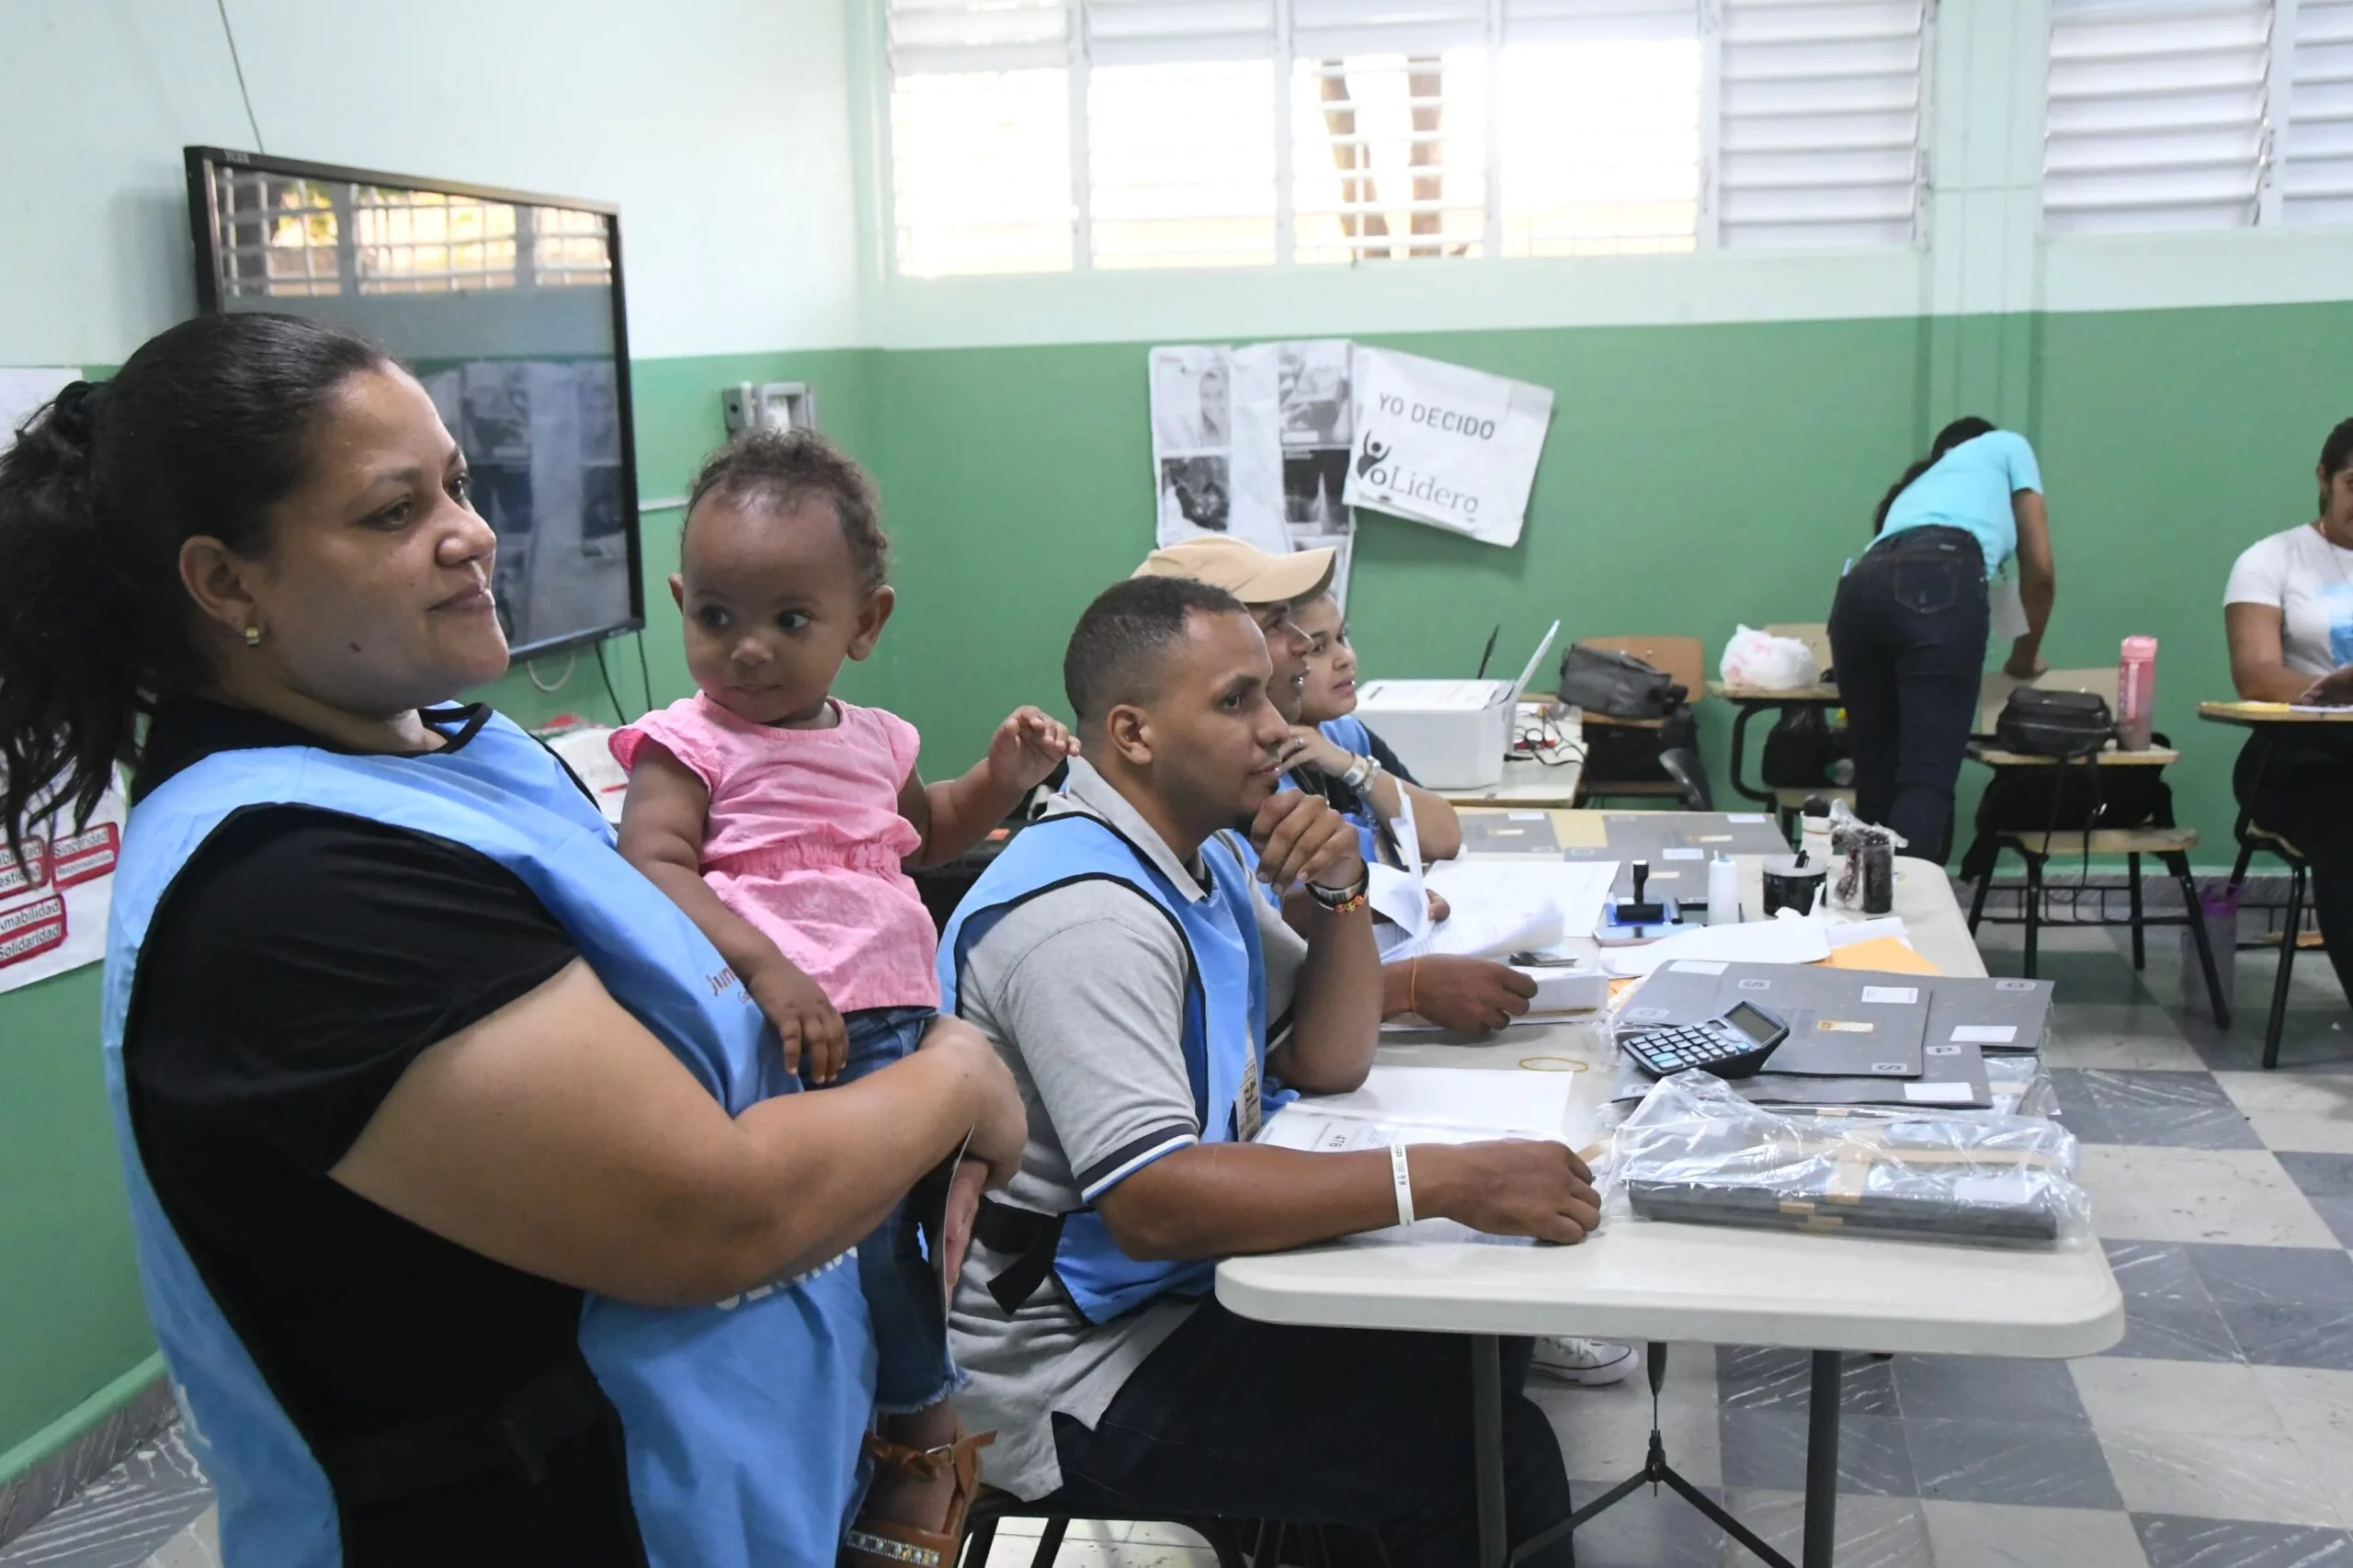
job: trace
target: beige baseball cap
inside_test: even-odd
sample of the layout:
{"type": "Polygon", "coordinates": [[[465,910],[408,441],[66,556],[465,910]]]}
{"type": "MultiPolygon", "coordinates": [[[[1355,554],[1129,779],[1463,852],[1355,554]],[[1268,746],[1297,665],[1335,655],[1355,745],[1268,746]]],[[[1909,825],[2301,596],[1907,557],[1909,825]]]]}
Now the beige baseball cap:
{"type": "Polygon", "coordinates": [[[1184,577],[1205,582],[1230,592],[1246,605],[1256,606],[1305,599],[1320,595],[1330,585],[1335,568],[1335,549],[1323,548],[1277,555],[1231,537],[1205,536],[1152,551],[1132,575],[1184,577]]]}

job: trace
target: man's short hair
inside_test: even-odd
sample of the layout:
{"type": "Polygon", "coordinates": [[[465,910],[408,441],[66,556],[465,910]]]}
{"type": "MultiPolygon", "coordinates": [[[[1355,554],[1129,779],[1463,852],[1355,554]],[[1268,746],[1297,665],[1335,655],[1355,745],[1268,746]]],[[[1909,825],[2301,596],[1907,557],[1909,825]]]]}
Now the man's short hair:
{"type": "Polygon", "coordinates": [[[1064,691],[1076,722],[1084,726],[1100,719],[1116,704],[1147,699],[1159,690],[1158,667],[1168,649],[1185,635],[1188,619],[1194,613],[1248,615],[1247,608],[1229,591],[1188,577],[1142,576],[1117,583],[1099,595],[1083,612],[1067,644],[1063,665],[1064,691]]]}

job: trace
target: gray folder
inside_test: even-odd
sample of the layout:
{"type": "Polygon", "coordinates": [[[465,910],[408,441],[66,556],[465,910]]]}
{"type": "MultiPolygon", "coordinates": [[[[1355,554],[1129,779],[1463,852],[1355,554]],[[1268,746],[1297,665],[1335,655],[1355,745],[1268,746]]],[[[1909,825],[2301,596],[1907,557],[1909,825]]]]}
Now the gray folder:
{"type": "Polygon", "coordinates": [[[1927,1031],[1929,1044],[1958,1043],[1974,1045],[1989,1054],[2038,1054],[2047,1040],[2054,983],[2046,980],[1946,976],[1924,980],[1931,1000],[1927,1031]]]}
{"type": "Polygon", "coordinates": [[[1561,846],[1549,812],[1512,811],[1504,812],[1471,812],[1460,815],[1463,855],[1492,855],[1496,854],[1560,856],[1561,846]]]}
{"type": "MultiPolygon", "coordinates": [[[[1983,1055],[1972,1046],[1946,1047],[1951,1053],[1929,1058],[1927,1070],[1917,1079],[1881,1077],[1844,1078],[1807,1076],[1769,1072],[1730,1083],[1729,1086],[1754,1103],[1806,1106],[1894,1106],[1925,1111],[1991,1108],[1993,1100],[1983,1055]]],[[[1613,1100],[1629,1101],[1642,1098],[1656,1082],[1620,1051],[1613,1100]]]]}
{"type": "Polygon", "coordinates": [[[1741,1001],[1752,1001],[1782,1017],[1791,1033],[1768,1061],[1773,1076],[1915,1079],[1923,1076],[1930,1005],[1922,977],[1816,967],[1683,960],[1661,966],[1623,1004],[1617,1019],[1620,1028],[1695,1023],[1722,1015],[1741,1001]]]}
{"type": "Polygon", "coordinates": [[[1607,846],[1577,846],[1567,849],[1562,858],[1571,860],[1617,860],[1622,864],[1611,892],[1620,899],[1633,896],[1631,862],[1646,861],[1651,870],[1644,891],[1647,897],[1705,903],[1709,863],[1715,854],[1780,856],[1790,854],[1790,845],[1768,817],[1758,813],[1657,812],[1608,813],[1605,818],[1607,846]]]}

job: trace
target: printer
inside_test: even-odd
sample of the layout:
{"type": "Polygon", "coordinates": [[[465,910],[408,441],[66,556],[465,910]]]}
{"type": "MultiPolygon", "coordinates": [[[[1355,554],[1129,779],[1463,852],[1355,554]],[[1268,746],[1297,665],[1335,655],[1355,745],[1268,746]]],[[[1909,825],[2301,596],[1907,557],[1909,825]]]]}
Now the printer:
{"type": "Polygon", "coordinates": [[[1479,789],[1497,785],[1511,741],[1515,710],[1521,691],[1536,673],[1560,629],[1556,619],[1516,681],[1476,679],[1377,679],[1360,685],[1355,715],[1381,735],[1424,787],[1438,790],[1479,789]]]}

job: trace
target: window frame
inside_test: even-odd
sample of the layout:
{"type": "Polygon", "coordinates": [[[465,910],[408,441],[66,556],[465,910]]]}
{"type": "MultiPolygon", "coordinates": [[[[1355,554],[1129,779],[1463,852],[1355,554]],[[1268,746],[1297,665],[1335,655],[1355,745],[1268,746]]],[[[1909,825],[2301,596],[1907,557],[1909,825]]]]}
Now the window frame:
{"type": "MultiPolygon", "coordinates": [[[[1465,31],[1454,46],[1483,49],[1486,113],[1480,131],[1483,165],[1480,255],[1472,257],[1359,256],[1347,263],[1299,260],[1293,97],[1296,60],[1292,0],[1267,0],[1269,22],[1265,54],[1167,55],[1171,63],[1182,59],[1267,58],[1272,74],[1275,191],[1272,269],[1415,266],[1428,260],[1541,261],[1503,256],[1506,181],[1502,101],[1507,0],[1480,0],[1483,25],[1477,40],[1465,31]]],[[[1931,150],[1935,132],[1937,21],[1940,0],[1921,0],[1917,61],[1917,123],[1909,238],[1905,244],[1805,247],[1724,245],[1722,222],[1723,0],[1693,0],[1699,56],[1699,178],[1692,247],[1682,256],[1730,249],[1758,256],[1918,253],[1928,242],[1931,150]]],[[[1211,268],[1183,267],[1104,267],[1094,258],[1089,99],[1094,60],[1089,48],[1087,0],[1063,0],[1062,59],[1058,63],[1029,54],[1020,63],[1064,71],[1068,96],[1070,249],[1067,268],[1017,273],[980,270],[936,275],[941,278],[1141,272],[1263,273],[1267,264],[1211,268]]],[[[933,277],[903,271],[899,231],[896,129],[890,108],[899,73],[890,44],[889,0],[872,9],[875,175],[879,247],[882,274],[897,282],[925,282],[933,277]]],[[[977,49],[969,71],[1015,68],[977,49]]],[[[1616,256],[1603,251],[1586,259],[1656,260],[1654,252],[1616,256]]],[[[926,70],[956,69],[934,62],[926,70]]]]}

